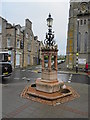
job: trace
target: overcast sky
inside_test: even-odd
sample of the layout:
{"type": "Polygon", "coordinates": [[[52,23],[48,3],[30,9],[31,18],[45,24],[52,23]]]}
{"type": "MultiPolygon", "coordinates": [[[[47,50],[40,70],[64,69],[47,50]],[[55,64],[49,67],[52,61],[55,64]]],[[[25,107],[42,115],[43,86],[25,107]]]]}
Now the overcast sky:
{"type": "Polygon", "coordinates": [[[1,16],[8,20],[11,24],[15,23],[16,24],[21,24],[19,25],[24,26],[25,24],[25,20],[26,18],[30,19],[31,22],[32,20],[32,26],[33,32],[35,36],[37,35],[39,39],[43,41],[45,39],[45,35],[48,29],[46,20],[48,16],[49,13],[51,13],[53,20],[53,30],[55,33],[55,39],[58,45],[59,52],[57,53],[62,54],[66,54],[67,35],[68,22],[69,10],[69,0],[65,0],[58,2],[53,1],[49,0],[51,2],[31,2],[27,0],[25,1],[27,2],[19,2],[21,1],[17,2],[14,0],[14,2],[9,2],[11,1],[4,0],[4,2],[2,2],[2,11],[1,16]]]}

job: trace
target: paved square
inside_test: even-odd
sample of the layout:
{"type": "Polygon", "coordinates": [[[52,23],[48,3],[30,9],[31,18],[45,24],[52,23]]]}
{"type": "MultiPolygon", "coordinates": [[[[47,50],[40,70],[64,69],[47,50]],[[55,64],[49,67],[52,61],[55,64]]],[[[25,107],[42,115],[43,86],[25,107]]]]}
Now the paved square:
{"type": "Polygon", "coordinates": [[[28,83],[24,80],[21,81],[23,82],[13,83],[9,84],[5,86],[3,84],[2,89],[2,110],[3,118],[88,118],[88,86],[87,84],[73,83],[69,83],[71,84],[66,83],[64,84],[70,85],[72,87],[79,93],[80,97],[69,102],[62,104],[60,104],[56,106],[51,106],[44,104],[36,102],[26,99],[20,97],[20,95],[25,86],[30,84],[31,82],[28,83]]]}

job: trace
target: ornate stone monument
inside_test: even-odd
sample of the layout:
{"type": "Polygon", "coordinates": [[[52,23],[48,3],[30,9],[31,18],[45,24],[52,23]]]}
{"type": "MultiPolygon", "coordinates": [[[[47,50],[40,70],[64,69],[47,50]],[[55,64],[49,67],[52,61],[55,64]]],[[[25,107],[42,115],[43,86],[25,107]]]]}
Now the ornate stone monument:
{"type": "Polygon", "coordinates": [[[58,53],[57,45],[55,45],[54,36],[54,34],[52,32],[52,23],[53,19],[52,19],[50,14],[49,13],[49,18],[47,20],[47,24],[49,28],[48,31],[48,33],[46,33],[46,38],[44,42],[45,43],[43,48],[42,49],[42,70],[41,79],[37,79],[36,82],[36,90],[43,91],[43,92],[52,93],[56,92],[60,90],[60,83],[57,78],[57,51],[58,53]],[[44,59],[45,56],[48,56],[48,68],[45,68],[45,64],[44,59]],[[51,63],[52,55],[54,59],[54,67],[52,70],[51,63]]]}
{"type": "MultiPolygon", "coordinates": [[[[46,33],[46,39],[44,41],[44,47],[42,49],[42,67],[41,78],[37,78],[35,83],[31,85],[27,88],[26,87],[21,95],[23,96],[23,97],[31,99],[35,101],[40,101],[38,102],[42,101],[46,102],[46,101],[50,104],[52,105],[53,103],[55,104],[60,102],[61,101],[66,101],[63,98],[67,96],[68,99],[66,99],[68,102],[69,98],[70,100],[69,95],[72,99],[72,90],[63,83],[65,82],[62,82],[58,81],[57,74],[57,55],[58,51],[57,46],[54,40],[54,33],[52,31],[52,26],[53,18],[52,20],[50,13],[48,19],[47,17],[48,33],[46,33]],[[44,59],[46,55],[48,59],[48,67],[45,67],[45,63],[44,59]],[[51,63],[52,65],[52,56],[53,58],[54,63],[53,67],[52,67],[51,63]]],[[[76,95],[75,92],[74,95],[76,95]]]]}

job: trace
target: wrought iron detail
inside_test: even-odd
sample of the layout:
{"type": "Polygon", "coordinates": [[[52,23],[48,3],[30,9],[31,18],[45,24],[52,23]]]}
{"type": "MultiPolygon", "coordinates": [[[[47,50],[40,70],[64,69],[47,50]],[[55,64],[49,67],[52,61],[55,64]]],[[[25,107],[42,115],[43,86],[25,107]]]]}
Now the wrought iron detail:
{"type": "MultiPolygon", "coordinates": [[[[46,39],[44,40],[44,44],[47,46],[54,46],[55,44],[54,36],[54,32],[52,32],[52,25],[50,25],[52,24],[48,25],[48,33],[46,33],[46,39]]],[[[47,22],[52,22],[50,21],[54,19],[51,18],[51,14],[50,13],[48,19],[47,17],[47,22]]]]}

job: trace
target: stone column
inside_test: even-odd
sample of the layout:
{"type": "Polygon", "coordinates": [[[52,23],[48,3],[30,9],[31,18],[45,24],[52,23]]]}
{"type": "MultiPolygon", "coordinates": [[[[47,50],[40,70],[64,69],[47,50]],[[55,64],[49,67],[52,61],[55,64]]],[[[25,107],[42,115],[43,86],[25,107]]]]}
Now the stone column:
{"type": "Polygon", "coordinates": [[[51,71],[51,52],[48,57],[48,70],[51,71]]]}
{"type": "Polygon", "coordinates": [[[44,70],[44,54],[42,54],[42,70],[44,70]]]}
{"type": "Polygon", "coordinates": [[[57,56],[58,55],[54,56],[54,65],[56,71],[57,69],[57,56]]]}

